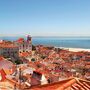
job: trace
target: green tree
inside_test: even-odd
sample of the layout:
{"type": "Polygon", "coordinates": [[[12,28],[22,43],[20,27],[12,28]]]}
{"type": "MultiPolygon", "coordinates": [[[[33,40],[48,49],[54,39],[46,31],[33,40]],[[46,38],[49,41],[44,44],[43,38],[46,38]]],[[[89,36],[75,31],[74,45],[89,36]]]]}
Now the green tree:
{"type": "Polygon", "coordinates": [[[34,62],[35,60],[35,58],[33,58],[30,60],[34,62]]]}

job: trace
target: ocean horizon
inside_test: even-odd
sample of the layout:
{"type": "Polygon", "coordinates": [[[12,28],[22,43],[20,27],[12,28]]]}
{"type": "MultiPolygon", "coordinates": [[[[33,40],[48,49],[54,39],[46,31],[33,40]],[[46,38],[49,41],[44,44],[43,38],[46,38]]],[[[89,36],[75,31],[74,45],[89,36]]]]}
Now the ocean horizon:
{"type": "MultiPolygon", "coordinates": [[[[32,40],[32,44],[35,45],[40,45],[38,44],[43,45],[51,46],[60,47],[73,48],[79,48],[90,49],[90,37],[33,37],[32,40]]],[[[0,37],[1,40],[7,40],[14,41],[18,39],[19,37],[20,36],[16,37],[15,37],[9,36],[11,37],[0,37]]],[[[23,36],[23,38],[27,39],[26,38],[26,37],[23,36]]]]}

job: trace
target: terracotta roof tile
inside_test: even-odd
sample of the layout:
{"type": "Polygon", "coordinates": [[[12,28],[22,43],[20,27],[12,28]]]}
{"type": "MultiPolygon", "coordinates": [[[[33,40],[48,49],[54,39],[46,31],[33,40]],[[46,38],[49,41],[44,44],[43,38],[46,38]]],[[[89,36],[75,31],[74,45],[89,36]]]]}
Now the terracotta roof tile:
{"type": "MultiPolygon", "coordinates": [[[[33,87],[29,90],[90,90],[90,82],[88,81],[83,80],[75,78],[70,78],[72,79],[69,79],[57,82],[56,83],[48,84],[40,86],[33,87]]],[[[28,90],[30,89],[25,89],[28,90]]]]}
{"type": "Polygon", "coordinates": [[[2,43],[1,45],[0,43],[0,48],[16,48],[18,47],[13,44],[2,43]]]}
{"type": "Polygon", "coordinates": [[[0,82],[5,80],[6,78],[6,74],[4,70],[2,68],[0,71],[0,82]]]}
{"type": "Polygon", "coordinates": [[[4,60],[6,59],[2,56],[0,56],[0,61],[4,60]]]}
{"type": "Polygon", "coordinates": [[[17,41],[17,42],[22,43],[24,40],[24,38],[19,38],[17,41]]]}

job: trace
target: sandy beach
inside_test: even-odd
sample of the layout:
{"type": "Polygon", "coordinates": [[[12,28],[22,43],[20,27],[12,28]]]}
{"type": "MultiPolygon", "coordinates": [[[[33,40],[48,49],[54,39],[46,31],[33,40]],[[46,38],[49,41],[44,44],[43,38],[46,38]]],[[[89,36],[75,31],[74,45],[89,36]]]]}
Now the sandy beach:
{"type": "Polygon", "coordinates": [[[85,51],[90,52],[90,49],[77,48],[73,48],[61,47],[57,47],[55,48],[59,48],[67,50],[74,52],[85,51]]]}

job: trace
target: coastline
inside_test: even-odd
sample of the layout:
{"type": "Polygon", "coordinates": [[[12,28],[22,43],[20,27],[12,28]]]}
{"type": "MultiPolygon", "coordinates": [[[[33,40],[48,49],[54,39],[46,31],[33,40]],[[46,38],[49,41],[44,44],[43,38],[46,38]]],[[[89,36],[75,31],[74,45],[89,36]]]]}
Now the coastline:
{"type": "Polygon", "coordinates": [[[90,52],[90,49],[78,48],[73,48],[61,47],[54,47],[56,48],[60,48],[66,50],[73,51],[71,52],[76,52],[83,51],[90,52]]]}

